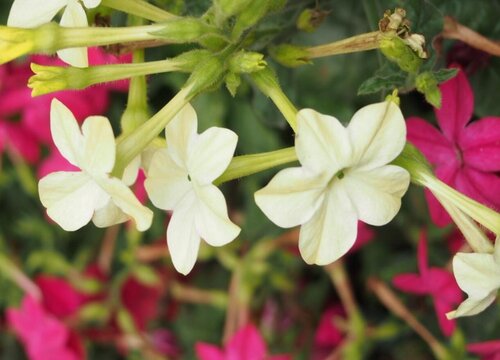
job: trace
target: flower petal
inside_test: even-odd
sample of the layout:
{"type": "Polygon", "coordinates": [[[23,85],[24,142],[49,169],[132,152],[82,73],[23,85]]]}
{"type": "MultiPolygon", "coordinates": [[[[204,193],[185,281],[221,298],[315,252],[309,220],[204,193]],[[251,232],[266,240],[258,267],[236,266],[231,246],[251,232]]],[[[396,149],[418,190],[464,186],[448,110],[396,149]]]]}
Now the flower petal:
{"type": "Polygon", "coordinates": [[[90,220],[95,210],[105,205],[109,197],[89,176],[81,172],[57,172],[48,175],[40,180],[39,185],[39,193],[41,202],[47,209],[47,214],[66,231],[74,231],[86,225],[90,220]]]}
{"type": "Polygon", "coordinates": [[[54,98],[51,103],[50,116],[50,127],[54,143],[59,151],[63,156],[67,160],[73,165],[79,167],[83,156],[82,151],[84,140],[79,128],[77,121],[71,111],[60,101],[54,98]]]}
{"type": "Polygon", "coordinates": [[[353,149],[353,154],[352,163],[363,169],[368,170],[387,164],[396,158],[401,152],[406,142],[406,127],[404,119],[399,107],[392,101],[383,102],[369,105],[362,108],[355,113],[347,128],[353,149]]]}
{"type": "Polygon", "coordinates": [[[301,227],[299,239],[299,249],[302,256],[306,263],[310,264],[325,265],[334,262],[346,253],[354,244],[357,234],[357,214],[348,196],[344,185],[341,181],[335,180],[330,189],[324,198],[320,207],[309,221],[301,227]]]}
{"type": "Polygon", "coordinates": [[[187,166],[190,174],[192,178],[201,184],[209,184],[221,175],[228,166],[234,154],[238,137],[233,131],[222,128],[213,127],[208,129],[197,137],[190,150],[187,166]]]}
{"type": "Polygon", "coordinates": [[[399,274],[395,276],[392,280],[393,286],[402,291],[410,293],[422,295],[429,294],[429,288],[426,282],[418,274],[406,273],[404,274],[399,274]]]}
{"type": "MultiPolygon", "coordinates": [[[[97,179],[99,186],[110,195],[112,200],[120,210],[131,217],[135,221],[137,229],[140,231],[145,231],[151,226],[153,215],[152,211],[148,208],[142,205],[132,192],[130,188],[126,186],[123,182],[116,178],[108,178],[102,177],[97,179]]],[[[109,222],[114,217],[114,213],[109,213],[109,222]]]]}
{"type": "Polygon", "coordinates": [[[224,360],[227,358],[226,357],[223,351],[216,346],[215,345],[199,342],[198,341],[195,345],[195,350],[197,357],[201,360],[224,360]]]}
{"type": "Polygon", "coordinates": [[[309,171],[303,168],[296,167],[282,170],[274,176],[268,185],[256,192],[254,196],[256,202],[259,207],[269,219],[277,225],[284,228],[288,228],[303,224],[310,220],[322,203],[326,189],[326,185],[328,180],[321,176],[314,175],[309,171]]]}
{"type": "Polygon", "coordinates": [[[460,146],[462,150],[463,160],[467,165],[473,167],[478,170],[485,171],[500,171],[500,117],[487,117],[468,125],[461,135],[459,141],[460,146]]]}
{"type": "Polygon", "coordinates": [[[227,208],[224,196],[220,190],[215,185],[207,185],[205,186],[195,187],[195,192],[198,198],[197,210],[195,220],[196,228],[201,238],[205,240],[209,244],[213,246],[222,246],[232,241],[237,237],[241,230],[239,227],[232,223],[228,216],[227,208]]]}
{"type": "Polygon", "coordinates": [[[104,207],[95,211],[91,221],[98,227],[101,228],[105,228],[114,225],[122,223],[130,219],[130,217],[125,214],[114,202],[110,200],[104,207]]]}
{"type": "MultiPolygon", "coordinates": [[[[86,14],[82,6],[77,1],[70,1],[68,4],[61,18],[60,25],[64,27],[87,27],[88,23],[86,14]]],[[[88,52],[86,47],[80,47],[76,48],[70,48],[57,51],[59,58],[66,63],[76,67],[84,68],[88,66],[88,52]]]]}
{"type": "Polygon", "coordinates": [[[481,299],[486,297],[500,288],[500,266],[495,262],[492,254],[480,253],[457,253],[453,259],[453,272],[459,286],[462,290],[468,294],[470,298],[481,299]]]}
{"type": "Polygon", "coordinates": [[[454,150],[453,145],[446,137],[433,126],[424,120],[416,117],[412,117],[407,120],[407,128],[408,132],[407,136],[408,140],[420,150],[432,164],[438,165],[448,163],[454,161],[458,162],[457,156],[454,150]]]}
{"type": "Polygon", "coordinates": [[[453,319],[459,317],[476,315],[484,310],[494,302],[496,297],[496,293],[492,293],[485,297],[481,299],[469,298],[462,302],[457,309],[446,314],[448,319],[453,319]]]}
{"type": "Polygon", "coordinates": [[[111,172],[113,168],[115,160],[115,147],[116,149],[114,134],[110,122],[106,117],[98,116],[91,116],[86,119],[82,126],[82,131],[84,139],[83,152],[82,160],[80,166],[83,169],[92,174],[106,174],[111,172]]]}
{"type": "Polygon", "coordinates": [[[188,103],[183,107],[167,125],[165,131],[167,146],[170,155],[179,167],[186,167],[188,162],[188,154],[192,143],[197,136],[197,116],[193,107],[188,103]]]}
{"type": "Polygon", "coordinates": [[[311,109],[302,109],[297,113],[298,129],[295,141],[296,150],[298,158],[301,164],[309,170],[318,173],[323,172],[326,170],[333,174],[342,168],[347,167],[351,154],[351,147],[346,128],[334,117],[321,114],[311,109]]]}
{"type": "Polygon", "coordinates": [[[439,297],[435,297],[434,304],[435,310],[439,325],[444,335],[448,337],[452,335],[456,327],[456,323],[452,320],[447,318],[446,315],[448,313],[453,309],[452,305],[446,302],[442,301],[439,297]]]}
{"type": "Polygon", "coordinates": [[[226,345],[226,354],[225,359],[255,360],[266,359],[267,347],[262,337],[256,327],[252,324],[248,324],[236,332],[226,345]]]}
{"type": "Polygon", "coordinates": [[[399,210],[401,205],[401,198],[408,188],[410,180],[409,174],[405,169],[392,165],[387,165],[376,169],[365,171],[356,169],[346,173],[344,179],[341,180],[356,211],[360,220],[368,224],[380,226],[386,224],[393,219],[399,210]]]}
{"type": "Polygon", "coordinates": [[[455,143],[458,141],[461,133],[471,118],[474,105],[474,100],[472,91],[469,83],[463,71],[461,69],[455,77],[439,85],[442,96],[442,105],[440,109],[435,109],[436,116],[438,120],[439,125],[447,139],[455,143]]]}
{"type": "Polygon", "coordinates": [[[166,149],[156,151],[151,161],[147,178],[144,183],[147,192],[150,199],[157,208],[168,210],[173,210],[178,202],[185,196],[187,192],[192,191],[192,186],[188,179],[186,170],[180,167],[171,159],[170,152],[166,149]]]}
{"type": "MultiPolygon", "coordinates": [[[[448,225],[452,221],[450,216],[440,203],[431,192],[427,189],[425,189],[425,195],[427,202],[432,221],[438,226],[442,227],[448,225]]],[[[451,162],[442,164],[435,169],[436,176],[442,181],[450,186],[455,187],[455,179],[460,168],[456,162],[451,162]]]]}
{"type": "Polygon", "coordinates": [[[196,204],[196,199],[193,193],[188,193],[179,203],[172,215],[167,230],[167,241],[168,247],[173,264],[176,270],[186,276],[192,269],[196,261],[200,243],[200,237],[197,231],[195,223],[195,216],[194,212],[196,204]]]}
{"type": "Polygon", "coordinates": [[[82,0],[86,8],[91,9],[96,7],[100,5],[101,1],[102,0],[82,0]]]}
{"type": "Polygon", "coordinates": [[[11,7],[7,23],[8,26],[26,28],[33,28],[51,21],[59,11],[67,4],[68,0],[15,0],[11,7]]]}
{"type": "Polygon", "coordinates": [[[456,176],[452,185],[458,190],[475,200],[490,207],[496,208],[500,208],[500,176],[493,173],[482,172],[469,167],[462,167],[460,171],[458,171],[456,176]]]}

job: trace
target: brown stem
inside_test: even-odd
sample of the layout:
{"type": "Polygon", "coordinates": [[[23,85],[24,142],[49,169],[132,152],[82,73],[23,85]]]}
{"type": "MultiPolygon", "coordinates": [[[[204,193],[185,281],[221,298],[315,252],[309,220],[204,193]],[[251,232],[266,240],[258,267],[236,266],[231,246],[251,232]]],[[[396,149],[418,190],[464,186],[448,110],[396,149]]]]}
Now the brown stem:
{"type": "Polygon", "coordinates": [[[189,286],[186,286],[179,283],[173,283],[170,288],[171,293],[174,298],[181,301],[186,302],[198,304],[205,304],[219,306],[224,302],[224,298],[222,293],[217,291],[205,290],[189,286]]]}
{"type": "Polygon", "coordinates": [[[97,262],[99,268],[104,274],[108,274],[110,270],[117,238],[118,234],[120,230],[120,225],[115,225],[106,229],[102,243],[101,249],[98,257],[97,262]]]}
{"type": "Polygon", "coordinates": [[[347,313],[349,318],[359,315],[359,310],[352,289],[349,278],[345,269],[344,263],[341,258],[333,263],[328,265],[324,267],[331,280],[337,291],[343,306],[347,313]]]}
{"type": "Polygon", "coordinates": [[[169,255],[168,249],[165,241],[161,241],[150,245],[144,245],[137,248],[135,252],[136,258],[139,261],[148,263],[167,258],[169,255]]]}
{"type": "Polygon", "coordinates": [[[471,29],[463,25],[458,22],[453,18],[449,16],[445,16],[443,30],[441,34],[444,38],[453,39],[459,40],[475,48],[496,56],[500,56],[500,44],[485,37],[471,29]]]}
{"type": "Polygon", "coordinates": [[[376,49],[379,47],[379,42],[381,35],[381,31],[376,31],[367,33],[351,37],[337,41],[331,43],[308,48],[306,49],[310,58],[316,58],[335,55],[357,52],[376,49]]]}
{"type": "Polygon", "coordinates": [[[393,313],[402,319],[426,342],[433,352],[437,359],[443,359],[448,358],[447,350],[443,346],[432,334],[429,330],[422,325],[413,315],[410,311],[398,298],[390,288],[379,279],[373,277],[368,279],[367,283],[368,287],[372,290],[382,303],[393,313]]]}
{"type": "Polygon", "coordinates": [[[226,344],[241,327],[248,323],[249,319],[249,310],[247,305],[241,299],[240,293],[241,289],[240,272],[237,268],[233,273],[229,286],[229,296],[223,338],[223,344],[226,344]]]}

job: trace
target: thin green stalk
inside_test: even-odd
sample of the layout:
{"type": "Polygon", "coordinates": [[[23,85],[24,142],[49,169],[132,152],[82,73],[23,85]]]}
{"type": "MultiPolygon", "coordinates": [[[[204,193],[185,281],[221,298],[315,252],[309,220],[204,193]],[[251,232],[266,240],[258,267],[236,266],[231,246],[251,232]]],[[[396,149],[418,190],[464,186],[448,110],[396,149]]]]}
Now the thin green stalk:
{"type": "Polygon", "coordinates": [[[160,22],[176,18],[176,16],[143,0],[102,0],[101,5],[117,10],[133,15],[149,20],[156,22],[160,22]]]}

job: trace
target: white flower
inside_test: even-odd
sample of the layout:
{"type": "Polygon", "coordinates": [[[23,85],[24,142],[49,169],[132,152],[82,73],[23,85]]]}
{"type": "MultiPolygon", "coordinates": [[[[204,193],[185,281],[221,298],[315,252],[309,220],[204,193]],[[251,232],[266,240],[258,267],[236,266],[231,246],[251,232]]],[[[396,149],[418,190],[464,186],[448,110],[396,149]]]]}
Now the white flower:
{"type": "Polygon", "coordinates": [[[201,238],[213,246],[222,246],[233,240],[240,233],[240,228],[231,222],[228,216],[227,208],[223,194],[212,182],[222,174],[231,161],[237,142],[237,134],[227,129],[212,127],[201,134],[197,134],[197,117],[194,109],[188,104],[173,118],[166,128],[167,149],[157,150],[151,161],[145,185],[148,194],[155,207],[173,211],[167,230],[167,243],[174,266],[180,273],[185,274],[190,272],[196,261],[201,238]]]}
{"type": "MultiPolygon", "coordinates": [[[[31,28],[39,26],[52,20],[60,10],[65,8],[61,18],[60,25],[66,27],[88,27],[88,22],[84,9],[78,0],[15,0],[11,8],[7,22],[8,26],[26,28],[31,28]]],[[[80,67],[88,67],[88,57],[86,48],[71,48],[61,50],[57,52],[61,60],[73,66],[80,67]]],[[[81,0],[86,8],[95,8],[100,4],[101,0],[81,0]]]]}
{"type": "Polygon", "coordinates": [[[39,191],[41,202],[47,209],[48,215],[65,230],[74,231],[84,226],[92,219],[97,226],[103,227],[132,218],[136,223],[138,230],[143,231],[150,227],[152,220],[152,211],[141,204],[127,186],[121,180],[108,176],[114,167],[116,146],[112,128],[107,118],[99,116],[88,117],[83,124],[80,131],[76,120],[70,110],[55,98],[51,107],[51,130],[54,142],[61,153],[70,163],[82,170],[78,172],[57,172],[49,174],[39,181],[39,191]]]}
{"type": "Polygon", "coordinates": [[[295,144],[296,153],[302,167],[284,169],[277,174],[266,187],[256,192],[255,199],[258,206],[278,226],[286,228],[301,225],[299,241],[300,252],[305,261],[310,264],[324,265],[335,261],[347,252],[354,244],[357,234],[357,223],[358,219],[371,225],[383,225],[389,222],[399,210],[402,197],[408,188],[410,179],[408,172],[400,167],[387,164],[397,157],[404,147],[406,136],[406,129],[404,119],[398,107],[392,102],[383,102],[364,107],[355,114],[346,129],[336,118],[318,113],[310,109],[303,109],[297,113],[298,128],[295,144]]]}
{"type": "Polygon", "coordinates": [[[477,314],[481,312],[489,306],[495,299],[500,288],[500,237],[497,237],[493,253],[457,253],[453,259],[453,273],[460,288],[468,294],[468,298],[460,304],[456,310],[447,314],[448,319],[464,316],[469,316],[477,314]]]}

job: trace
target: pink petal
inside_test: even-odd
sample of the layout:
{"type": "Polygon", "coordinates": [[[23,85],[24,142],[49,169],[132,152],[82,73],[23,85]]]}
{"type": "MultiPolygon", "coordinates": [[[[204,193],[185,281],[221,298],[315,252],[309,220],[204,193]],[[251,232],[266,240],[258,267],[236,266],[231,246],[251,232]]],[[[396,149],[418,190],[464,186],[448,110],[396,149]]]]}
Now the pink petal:
{"type": "Polygon", "coordinates": [[[13,151],[22,157],[26,161],[31,164],[35,163],[39,157],[40,151],[38,142],[33,134],[28,130],[23,127],[22,123],[13,123],[6,121],[0,123],[2,141],[4,146],[6,144],[10,145],[10,150],[13,151]]]}
{"type": "Polygon", "coordinates": [[[157,316],[159,307],[159,301],[161,297],[161,292],[158,286],[145,286],[132,277],[127,280],[122,288],[122,302],[132,316],[137,326],[140,330],[144,330],[149,322],[157,316]]]}
{"type": "Polygon", "coordinates": [[[426,121],[417,117],[410,117],[407,121],[407,137],[408,141],[418,148],[422,152],[431,163],[437,165],[449,163],[450,161],[454,161],[457,157],[453,147],[453,143],[443,136],[436,128],[426,121]]]}
{"type": "Polygon", "coordinates": [[[400,274],[396,276],[392,280],[393,286],[404,292],[416,294],[421,295],[429,294],[428,284],[417,274],[406,273],[404,274],[400,274]]]}
{"type": "Polygon", "coordinates": [[[486,117],[472,123],[462,132],[460,139],[460,146],[463,158],[466,165],[482,171],[500,171],[500,117],[486,117]]]}
{"type": "Polygon", "coordinates": [[[467,350],[475,354],[484,356],[489,355],[491,356],[496,354],[500,354],[500,340],[490,340],[492,341],[488,341],[479,343],[472,343],[467,345],[467,350]]]}
{"type": "Polygon", "coordinates": [[[39,179],[40,179],[49,174],[53,172],[60,171],[75,171],[79,170],[79,169],[67,161],[54,146],[51,153],[49,157],[43,160],[38,170],[37,175],[39,179]]]}
{"type": "Polygon", "coordinates": [[[65,279],[48,276],[38,276],[36,282],[42,292],[44,305],[49,312],[59,318],[64,318],[73,315],[83,304],[84,300],[84,296],[76,291],[65,279]]]}
{"type": "Polygon", "coordinates": [[[242,328],[231,338],[226,347],[226,360],[261,360],[265,358],[267,351],[266,345],[256,327],[252,324],[248,324],[242,328]]]}
{"type": "Polygon", "coordinates": [[[357,236],[356,240],[353,246],[349,251],[348,253],[351,253],[356,251],[363,247],[363,246],[371,241],[375,237],[373,229],[364,223],[360,221],[358,221],[357,236]]]}
{"type": "Polygon", "coordinates": [[[266,359],[271,360],[292,360],[292,359],[291,355],[274,355],[266,358],[266,359]]]}
{"type": "Polygon", "coordinates": [[[318,327],[316,330],[314,342],[316,346],[332,348],[339,344],[343,337],[342,332],[335,326],[334,321],[335,317],[345,317],[345,313],[340,305],[336,305],[329,308],[322,314],[318,327]]]}
{"type": "Polygon", "coordinates": [[[452,335],[456,327],[456,324],[454,320],[448,320],[445,314],[453,310],[455,306],[451,306],[449,303],[441,301],[439,298],[434,300],[435,309],[439,325],[444,335],[448,337],[452,335]]]}
{"type": "Polygon", "coordinates": [[[223,352],[217,347],[213,345],[200,342],[195,343],[195,350],[196,354],[199,359],[200,360],[225,360],[226,358],[223,352]]]}
{"type": "Polygon", "coordinates": [[[485,205],[496,209],[500,208],[500,176],[490,173],[480,171],[467,167],[463,167],[461,171],[458,172],[454,182],[454,187],[466,195],[479,202],[485,205]]]}
{"type": "Polygon", "coordinates": [[[456,281],[452,273],[446,270],[441,268],[434,267],[430,268],[425,279],[428,285],[430,291],[433,297],[438,298],[443,301],[452,304],[459,304],[462,299],[462,293],[456,282],[456,281]]]}
{"type": "Polygon", "coordinates": [[[470,120],[472,115],[474,104],[473,94],[469,83],[463,71],[459,70],[458,74],[453,78],[440,85],[440,89],[442,94],[442,107],[439,109],[435,109],[436,116],[438,120],[439,125],[447,139],[454,143],[458,141],[460,134],[470,120]]]}

